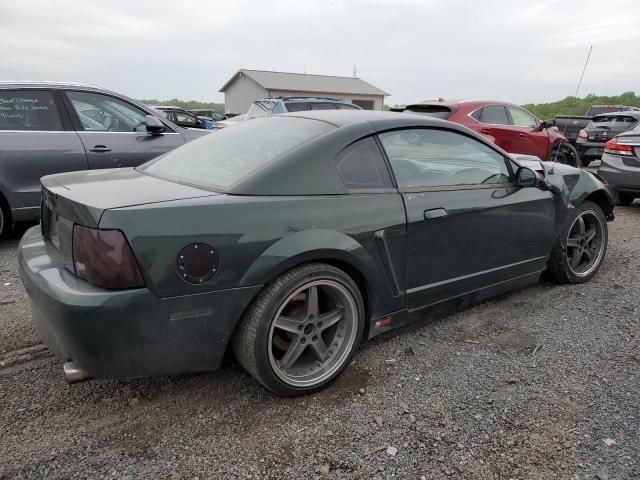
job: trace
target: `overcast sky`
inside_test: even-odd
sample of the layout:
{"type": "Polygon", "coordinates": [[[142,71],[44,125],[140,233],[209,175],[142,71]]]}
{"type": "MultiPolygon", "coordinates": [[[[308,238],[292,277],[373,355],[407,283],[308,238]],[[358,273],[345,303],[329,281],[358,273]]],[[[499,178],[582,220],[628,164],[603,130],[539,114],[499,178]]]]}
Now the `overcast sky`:
{"type": "Polygon", "coordinates": [[[399,104],[438,97],[506,100],[518,103],[553,101],[574,93],[590,44],[594,49],[580,92],[610,95],[632,90],[640,94],[640,0],[601,1],[425,0],[281,0],[176,0],[172,1],[0,0],[0,79],[63,80],[96,84],[135,98],[192,99],[223,102],[223,95],[217,91],[238,69],[243,68],[351,76],[355,59],[358,76],[391,94],[386,103],[399,104]]]}

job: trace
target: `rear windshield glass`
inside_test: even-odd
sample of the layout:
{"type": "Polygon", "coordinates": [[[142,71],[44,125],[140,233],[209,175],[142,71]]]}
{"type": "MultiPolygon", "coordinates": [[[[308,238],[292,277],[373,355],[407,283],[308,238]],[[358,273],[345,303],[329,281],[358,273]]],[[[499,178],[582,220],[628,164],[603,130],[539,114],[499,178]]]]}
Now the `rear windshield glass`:
{"type": "Polygon", "coordinates": [[[215,131],[187,144],[143,165],[139,169],[159,177],[220,190],[225,190],[262,167],[296,147],[334,128],[330,123],[300,118],[273,116],[266,118],[259,118],[236,124],[227,128],[215,131]]]}
{"type": "Polygon", "coordinates": [[[405,111],[442,119],[447,119],[452,113],[452,109],[448,107],[439,105],[408,105],[405,111]]]}
{"type": "Polygon", "coordinates": [[[638,121],[634,117],[630,116],[616,116],[609,115],[605,116],[598,116],[593,118],[592,121],[595,124],[615,124],[613,125],[619,124],[630,125],[635,123],[638,121]]]}

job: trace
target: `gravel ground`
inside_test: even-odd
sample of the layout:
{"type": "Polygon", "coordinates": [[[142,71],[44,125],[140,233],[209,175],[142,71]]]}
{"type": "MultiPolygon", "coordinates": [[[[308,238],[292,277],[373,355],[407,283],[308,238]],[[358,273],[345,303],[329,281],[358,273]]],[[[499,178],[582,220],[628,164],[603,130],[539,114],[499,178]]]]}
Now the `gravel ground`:
{"type": "Polygon", "coordinates": [[[69,387],[62,378],[61,364],[39,345],[29,322],[29,309],[15,269],[16,238],[0,243],[0,403],[0,478],[200,478],[436,478],[537,479],[570,478],[605,479],[640,478],[640,345],[639,338],[640,206],[617,209],[617,220],[610,224],[610,248],[603,267],[589,285],[557,286],[547,281],[451,316],[374,340],[364,346],[347,372],[327,390],[306,398],[282,399],[264,391],[233,362],[216,373],[124,381],[95,381],[69,387]]]}

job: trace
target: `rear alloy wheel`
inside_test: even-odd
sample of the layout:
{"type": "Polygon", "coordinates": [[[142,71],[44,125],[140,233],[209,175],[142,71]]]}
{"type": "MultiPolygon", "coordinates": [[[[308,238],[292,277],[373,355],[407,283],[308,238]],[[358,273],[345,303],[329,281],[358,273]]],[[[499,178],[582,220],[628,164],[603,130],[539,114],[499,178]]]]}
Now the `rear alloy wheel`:
{"type": "Polygon", "coordinates": [[[549,267],[551,273],[556,280],[562,283],[582,283],[590,280],[600,267],[606,254],[608,239],[608,233],[606,221],[604,214],[599,206],[591,202],[586,202],[576,209],[567,225],[559,236],[551,256],[549,267]]]}
{"type": "Polygon", "coordinates": [[[569,165],[574,167],[578,167],[578,154],[576,149],[570,144],[565,143],[553,148],[547,160],[551,162],[555,161],[559,163],[569,165]]]}
{"type": "Polygon", "coordinates": [[[291,270],[266,287],[245,314],[232,341],[233,348],[237,358],[247,371],[269,389],[281,395],[289,396],[305,394],[321,389],[338,376],[350,362],[362,337],[364,322],[364,309],[361,295],[355,283],[346,273],[332,266],[324,264],[308,264],[291,270]]]}

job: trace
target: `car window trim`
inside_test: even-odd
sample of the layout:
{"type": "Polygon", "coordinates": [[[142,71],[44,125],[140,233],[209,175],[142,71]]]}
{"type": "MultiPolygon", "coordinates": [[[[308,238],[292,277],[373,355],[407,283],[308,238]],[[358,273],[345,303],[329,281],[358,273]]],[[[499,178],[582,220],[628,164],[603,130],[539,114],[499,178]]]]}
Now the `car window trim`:
{"type": "Polygon", "coordinates": [[[414,187],[402,187],[398,188],[398,193],[422,193],[448,191],[469,190],[506,189],[515,187],[515,183],[510,182],[508,183],[476,184],[469,184],[445,186],[414,187]]]}
{"type": "Polygon", "coordinates": [[[154,114],[123,98],[108,92],[98,91],[89,89],[75,88],[67,88],[63,89],[59,89],[61,94],[62,99],[65,104],[72,121],[75,131],[86,133],[124,133],[147,134],[147,132],[121,132],[99,131],[89,131],[84,129],[69,97],[66,93],[73,92],[84,93],[107,96],[130,105],[137,110],[142,110],[147,115],[153,116],[162,122],[169,131],[162,132],[162,135],[170,133],[177,133],[173,127],[165,122],[159,115],[154,114]]]}
{"type": "MultiPolygon", "coordinates": [[[[470,189],[461,187],[472,187],[489,188],[499,186],[504,186],[506,187],[515,185],[515,173],[510,162],[516,162],[510,157],[505,155],[496,149],[494,145],[480,140],[464,132],[449,128],[417,126],[411,126],[409,127],[398,127],[379,131],[374,134],[376,141],[380,149],[386,164],[394,186],[399,193],[410,192],[418,192],[439,191],[451,189],[470,189]],[[501,156],[510,175],[509,182],[493,184],[441,186],[437,187],[399,187],[389,159],[382,143],[379,137],[380,134],[395,131],[408,129],[442,130],[460,134],[472,139],[488,147],[493,151],[501,156]]],[[[516,165],[520,166],[517,162],[516,165]]]]}

